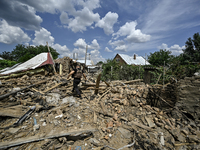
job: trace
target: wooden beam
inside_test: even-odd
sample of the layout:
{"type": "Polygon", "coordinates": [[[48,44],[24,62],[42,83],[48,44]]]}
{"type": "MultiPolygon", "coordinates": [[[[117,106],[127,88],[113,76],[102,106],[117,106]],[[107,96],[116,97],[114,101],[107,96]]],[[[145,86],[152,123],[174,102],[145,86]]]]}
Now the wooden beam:
{"type": "Polygon", "coordinates": [[[36,90],[38,89],[32,88],[32,90],[41,94],[45,94],[43,92],[36,90]]]}
{"type": "Polygon", "coordinates": [[[135,79],[137,80],[133,80],[124,82],[124,84],[131,84],[137,82],[142,82],[144,80],[142,79],[135,79]]]}
{"type": "Polygon", "coordinates": [[[73,136],[79,136],[80,134],[93,132],[99,130],[95,128],[92,128],[90,129],[73,130],[69,131],[61,131],[59,132],[55,130],[53,130],[47,134],[46,135],[44,134],[39,134],[34,136],[21,138],[15,140],[3,142],[0,143],[0,149],[5,149],[10,147],[17,146],[22,144],[34,142],[43,140],[47,139],[63,137],[72,135],[73,136]]]}
{"type": "Polygon", "coordinates": [[[45,93],[57,87],[62,84],[64,83],[61,83],[63,82],[59,83],[50,88],[49,88],[42,92],[45,93]]]}
{"type": "Polygon", "coordinates": [[[17,94],[16,93],[27,89],[32,87],[46,82],[46,79],[45,81],[41,81],[32,85],[30,85],[26,87],[19,90],[8,93],[0,96],[0,100],[4,100],[3,99],[10,96],[11,95],[17,94]]]}
{"type": "Polygon", "coordinates": [[[101,77],[101,74],[99,74],[97,78],[96,85],[95,94],[98,94],[98,90],[101,77]]]}

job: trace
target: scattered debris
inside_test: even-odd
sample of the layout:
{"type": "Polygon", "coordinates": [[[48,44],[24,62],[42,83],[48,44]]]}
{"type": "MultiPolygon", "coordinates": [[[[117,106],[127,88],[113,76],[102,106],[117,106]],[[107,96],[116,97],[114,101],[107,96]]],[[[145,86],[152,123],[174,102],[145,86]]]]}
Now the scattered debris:
{"type": "Polygon", "coordinates": [[[82,81],[79,87],[83,95],[83,99],[81,99],[71,92],[73,83],[73,80],[66,80],[67,73],[70,71],[70,67],[64,64],[67,62],[70,66],[71,60],[67,58],[58,60],[63,66],[63,71],[62,75],[57,74],[45,76],[41,74],[30,75],[25,75],[21,77],[1,80],[0,91],[0,149],[32,149],[36,148],[47,149],[114,149],[118,150],[127,149],[176,149],[174,148],[196,149],[200,149],[200,126],[199,109],[194,109],[199,107],[199,85],[200,79],[198,76],[179,81],[173,85],[169,84],[164,87],[157,85],[151,86],[143,83],[143,80],[139,79],[130,81],[113,81],[104,83],[100,81],[100,75],[92,76],[88,74],[86,83],[82,81]]]}

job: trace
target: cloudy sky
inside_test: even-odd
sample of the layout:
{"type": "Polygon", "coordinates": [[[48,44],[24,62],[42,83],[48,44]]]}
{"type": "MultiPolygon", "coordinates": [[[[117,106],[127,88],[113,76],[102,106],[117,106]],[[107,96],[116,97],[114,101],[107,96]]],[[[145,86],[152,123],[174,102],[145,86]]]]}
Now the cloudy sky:
{"type": "Polygon", "coordinates": [[[200,32],[200,0],[0,0],[0,53],[4,51],[12,51],[17,44],[45,45],[46,41],[55,49],[60,53],[59,57],[68,56],[73,57],[73,53],[78,53],[78,58],[83,60],[85,53],[86,45],[88,45],[88,54],[91,54],[91,59],[95,62],[102,61],[113,58],[117,53],[121,53],[130,55],[137,54],[141,56],[163,49],[171,50],[173,55],[177,55],[181,53],[187,39],[193,36],[194,33],[200,32]]]}

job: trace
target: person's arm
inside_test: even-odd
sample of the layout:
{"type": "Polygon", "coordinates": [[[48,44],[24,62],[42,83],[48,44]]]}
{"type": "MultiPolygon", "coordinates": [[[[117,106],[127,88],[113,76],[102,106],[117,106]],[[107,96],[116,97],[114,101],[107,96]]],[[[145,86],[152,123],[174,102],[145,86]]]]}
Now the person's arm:
{"type": "Polygon", "coordinates": [[[85,79],[86,80],[87,80],[86,76],[83,72],[83,75],[85,79]]]}
{"type": "Polygon", "coordinates": [[[74,74],[75,71],[72,71],[68,74],[67,79],[73,74],[74,74]]]}

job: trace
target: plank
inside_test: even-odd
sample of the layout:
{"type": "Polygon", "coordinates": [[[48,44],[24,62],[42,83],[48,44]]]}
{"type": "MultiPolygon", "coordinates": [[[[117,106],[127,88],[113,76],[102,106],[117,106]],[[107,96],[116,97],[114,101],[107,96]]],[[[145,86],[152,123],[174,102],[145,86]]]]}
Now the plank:
{"type": "Polygon", "coordinates": [[[11,141],[1,142],[0,145],[0,149],[3,149],[11,147],[16,146],[23,144],[28,143],[39,141],[47,139],[56,138],[67,136],[68,136],[72,135],[77,136],[83,133],[87,133],[88,131],[88,133],[93,132],[99,130],[95,128],[92,128],[90,129],[73,130],[69,131],[61,131],[59,132],[55,130],[53,130],[47,134],[46,135],[44,134],[39,134],[34,136],[21,138],[11,141]]]}

